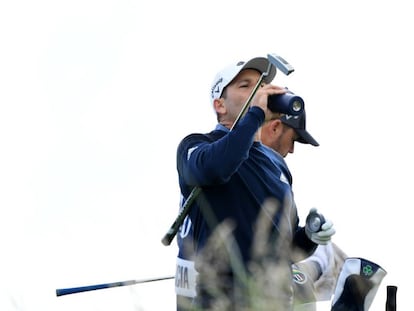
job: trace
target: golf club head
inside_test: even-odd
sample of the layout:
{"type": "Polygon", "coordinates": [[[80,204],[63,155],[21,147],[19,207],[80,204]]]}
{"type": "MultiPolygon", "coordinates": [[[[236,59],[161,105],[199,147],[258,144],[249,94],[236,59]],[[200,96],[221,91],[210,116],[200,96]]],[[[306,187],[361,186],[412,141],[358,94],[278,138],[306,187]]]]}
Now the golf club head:
{"type": "Polygon", "coordinates": [[[286,75],[288,75],[294,71],[294,70],[293,66],[289,64],[286,60],[274,53],[270,54],[269,53],[267,57],[269,61],[269,62],[286,75]]]}

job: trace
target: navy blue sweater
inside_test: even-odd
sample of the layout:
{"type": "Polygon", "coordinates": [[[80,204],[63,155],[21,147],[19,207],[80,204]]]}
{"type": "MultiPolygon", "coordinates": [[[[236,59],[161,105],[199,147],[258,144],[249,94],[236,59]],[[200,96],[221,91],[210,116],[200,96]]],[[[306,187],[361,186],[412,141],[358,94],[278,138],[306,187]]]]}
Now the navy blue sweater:
{"type": "MultiPolygon", "coordinates": [[[[213,131],[207,134],[191,134],[184,138],[179,145],[177,151],[177,166],[180,190],[184,201],[189,195],[195,186],[201,187],[202,191],[194,203],[189,215],[191,227],[186,236],[178,234],[179,257],[192,260],[202,251],[213,231],[224,221],[230,221],[234,226],[233,236],[236,243],[237,255],[243,264],[247,266],[252,257],[256,221],[263,210],[263,203],[270,198],[276,199],[278,210],[270,220],[272,225],[269,239],[277,240],[282,218],[288,222],[282,226],[288,231],[283,236],[288,239],[289,245],[303,249],[308,255],[317,246],[307,238],[302,227],[298,226],[299,220],[294,202],[292,188],[292,176],[283,158],[277,153],[260,143],[254,141],[255,134],[264,121],[264,113],[259,107],[252,107],[240,121],[238,125],[231,131],[220,125],[213,131]]],[[[277,249],[270,255],[278,257],[277,249]]]]}

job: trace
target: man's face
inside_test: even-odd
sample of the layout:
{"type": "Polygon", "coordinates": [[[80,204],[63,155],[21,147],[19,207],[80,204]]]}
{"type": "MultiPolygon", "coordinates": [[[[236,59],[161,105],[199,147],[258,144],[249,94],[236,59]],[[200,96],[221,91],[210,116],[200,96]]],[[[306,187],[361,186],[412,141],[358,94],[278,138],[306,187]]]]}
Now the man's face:
{"type": "Polygon", "coordinates": [[[224,100],[224,104],[226,111],[226,119],[229,121],[234,121],[240,113],[244,105],[248,99],[257,83],[260,77],[260,73],[258,71],[251,69],[246,69],[241,71],[231,83],[227,86],[223,95],[224,100]]]}
{"type": "Polygon", "coordinates": [[[286,157],[289,153],[293,153],[294,151],[294,146],[295,142],[298,138],[298,136],[293,128],[283,124],[283,128],[281,136],[280,135],[278,150],[275,150],[279,153],[284,157],[286,157]]]}
{"type": "Polygon", "coordinates": [[[294,153],[294,145],[298,137],[294,129],[284,124],[279,120],[273,120],[264,124],[261,133],[261,137],[262,143],[266,145],[274,150],[284,157],[286,157],[290,153],[294,153]]]}

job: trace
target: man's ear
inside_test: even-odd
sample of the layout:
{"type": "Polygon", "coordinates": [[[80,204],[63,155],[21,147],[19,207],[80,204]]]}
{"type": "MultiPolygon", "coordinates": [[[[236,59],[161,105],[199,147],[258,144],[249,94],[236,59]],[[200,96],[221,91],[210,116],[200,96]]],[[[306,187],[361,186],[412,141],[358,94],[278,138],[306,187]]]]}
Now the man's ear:
{"type": "Polygon", "coordinates": [[[263,144],[270,146],[276,142],[279,138],[282,133],[282,129],[283,125],[281,121],[278,119],[273,119],[275,120],[270,120],[265,122],[262,127],[261,130],[261,134],[260,138],[263,144]]]}
{"type": "Polygon", "coordinates": [[[274,119],[276,120],[271,120],[269,126],[271,131],[278,134],[283,130],[283,124],[281,120],[279,119],[274,119]]]}
{"type": "Polygon", "coordinates": [[[216,98],[218,99],[214,99],[213,104],[214,109],[217,113],[224,114],[226,112],[226,108],[224,104],[224,99],[222,98],[216,98]]]}

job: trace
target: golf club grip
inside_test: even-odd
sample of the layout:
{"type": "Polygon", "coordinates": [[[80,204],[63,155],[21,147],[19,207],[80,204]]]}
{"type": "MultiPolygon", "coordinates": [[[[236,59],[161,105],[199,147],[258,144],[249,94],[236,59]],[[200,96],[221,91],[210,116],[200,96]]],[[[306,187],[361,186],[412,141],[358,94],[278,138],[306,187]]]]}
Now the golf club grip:
{"type": "Polygon", "coordinates": [[[201,191],[201,187],[194,187],[192,191],[189,196],[185,202],[181,211],[178,215],[176,219],[173,223],[168,231],[164,236],[162,239],[162,244],[166,246],[170,245],[172,241],[177,233],[179,228],[183,222],[185,218],[189,213],[194,201],[201,191]]]}
{"type": "Polygon", "coordinates": [[[396,305],[396,298],[397,286],[395,286],[389,285],[388,287],[387,285],[387,290],[386,307],[386,311],[395,311],[397,310],[396,305]]]}
{"type": "Polygon", "coordinates": [[[134,280],[130,280],[128,281],[116,282],[100,284],[93,285],[80,287],[66,288],[60,289],[56,289],[56,296],[60,296],[77,293],[96,290],[123,286],[132,285],[137,283],[138,282],[134,280]]]}

